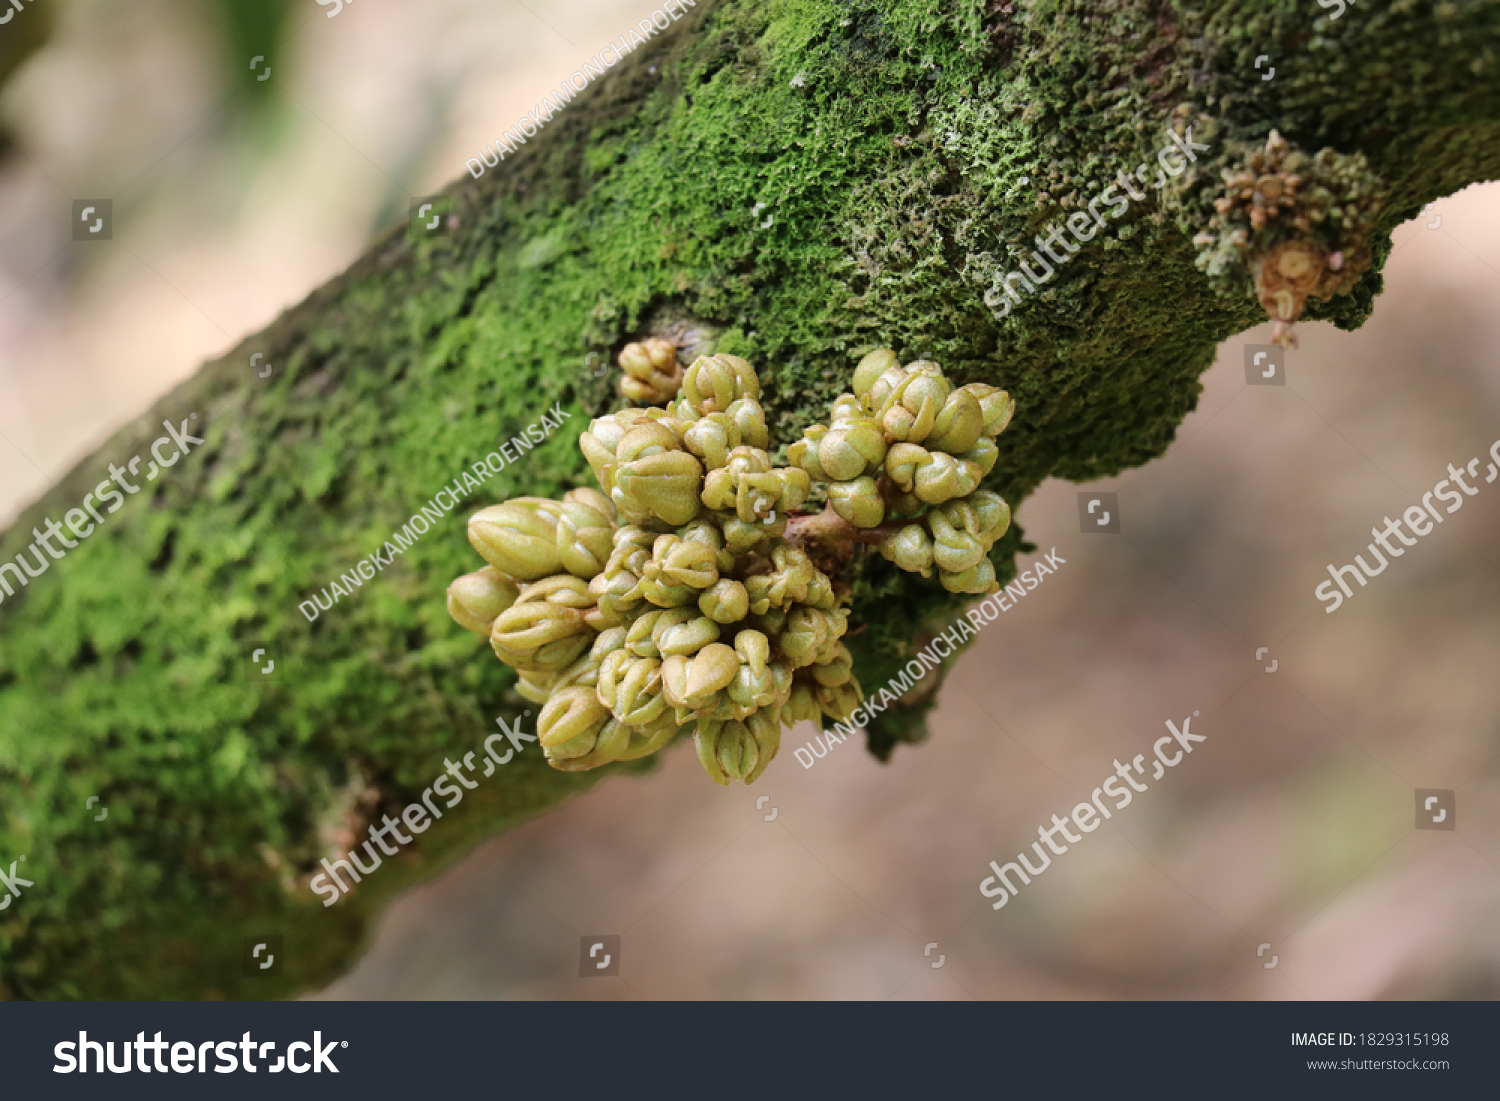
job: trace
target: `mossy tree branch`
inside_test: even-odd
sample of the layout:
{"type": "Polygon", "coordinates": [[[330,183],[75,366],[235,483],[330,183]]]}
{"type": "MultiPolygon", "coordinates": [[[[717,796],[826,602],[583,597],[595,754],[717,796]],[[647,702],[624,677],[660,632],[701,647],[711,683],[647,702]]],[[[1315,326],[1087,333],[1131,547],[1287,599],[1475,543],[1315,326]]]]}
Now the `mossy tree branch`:
{"type": "MultiPolygon", "coordinates": [[[[326,911],[304,884],[339,828],[398,810],[523,705],[506,670],[443,610],[447,581],[479,565],[462,534],[468,511],[515,495],[556,495],[589,477],[574,442],[587,417],[611,407],[613,378],[594,379],[587,363],[648,332],[681,332],[760,365],[775,442],[790,443],[844,389],[856,355],[880,343],[940,362],[954,380],[1007,386],[1019,408],[989,485],[1016,506],[1045,478],[1096,479],[1159,456],[1194,403],[1217,343],[1265,317],[1251,294],[1221,295],[1195,267],[1193,238],[1210,220],[1222,170],[1276,128],[1300,150],[1363,154],[1386,191],[1371,245],[1376,266],[1351,293],[1310,311],[1352,328],[1370,312],[1392,228],[1433,199],[1495,174],[1500,159],[1499,0],[1352,7],[1336,22],[1310,0],[1206,0],[1193,10],[1157,0],[1016,0],[1007,4],[926,0],[704,0],[691,17],[628,58],[497,169],[451,188],[459,227],[447,238],[412,243],[393,231],[345,274],[172,393],[68,475],[0,539],[0,562],[20,554],[46,516],[60,517],[121,463],[193,412],[207,441],[0,609],[0,859],[26,854],[31,887],[0,915],[0,982],[12,997],[270,996],[325,982],[348,965],[381,903],[485,837],[590,785],[599,775],[552,772],[534,750],[521,754],[353,894],[326,911]],[[1160,147],[1171,119],[1213,139],[1192,170],[1102,232],[1052,281],[1001,321],[985,296],[1043,229],[1160,147]],[[561,433],[497,476],[374,579],[309,625],[296,606],[381,545],[427,498],[558,400],[576,415],[561,433]],[[240,976],[242,938],[281,932],[289,966],[280,981],[240,976]],[[276,373],[262,382],[247,367],[251,351],[265,352],[276,373]],[[248,664],[254,646],[276,660],[270,677],[248,664]],[[1276,79],[1264,83],[1253,59],[1273,55],[1276,79]],[[103,823],[84,804],[94,794],[110,809],[103,823]]],[[[944,622],[960,600],[866,552],[853,565],[856,670],[875,689],[912,655],[913,624],[944,622]]],[[[878,753],[921,736],[921,706],[885,714],[871,738],[878,753]]],[[[1003,583],[1023,539],[1015,528],[992,556],[1003,583]]]]}

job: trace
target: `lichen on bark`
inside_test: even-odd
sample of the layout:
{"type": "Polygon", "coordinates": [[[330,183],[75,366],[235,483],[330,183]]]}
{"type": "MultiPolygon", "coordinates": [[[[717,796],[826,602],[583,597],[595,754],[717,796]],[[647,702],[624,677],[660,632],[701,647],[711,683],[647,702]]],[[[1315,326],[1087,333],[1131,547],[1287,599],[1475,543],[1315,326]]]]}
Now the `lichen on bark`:
{"type": "MultiPolygon", "coordinates": [[[[393,231],[341,277],[169,395],[77,467],[0,538],[0,562],[19,554],[45,516],[75,506],[113,462],[140,453],[161,420],[198,412],[208,442],[0,608],[0,857],[26,855],[34,886],[0,916],[0,982],[12,997],[264,997],[321,984],[347,965],[382,903],[488,835],[586,788],[600,775],[557,773],[525,751],[353,894],[326,911],[304,885],[338,830],[396,811],[524,704],[482,642],[447,619],[443,589],[470,566],[461,526],[472,509],[521,495],[556,496],[586,478],[576,433],[616,399],[591,365],[669,324],[761,366],[773,436],[790,441],[823,414],[860,355],[880,345],[941,362],[955,382],[1004,386],[1019,407],[988,485],[1018,509],[1043,478],[1098,479],[1160,455],[1195,402],[1216,344],[1265,317],[1250,292],[1220,293],[1195,266],[1194,237],[1209,225],[1230,158],[1278,131],[1302,150],[1364,155],[1385,196],[1370,234],[1371,269],[1347,295],[1309,304],[1305,315],[1353,328],[1372,310],[1391,229],[1433,199],[1495,174],[1500,161],[1497,0],[1350,8],[1337,22],[1307,2],[1017,1],[1006,4],[928,0],[702,0],[692,15],[626,59],[496,169],[450,188],[459,225],[450,237],[413,242],[393,231]],[[1136,207],[1002,322],[984,300],[997,268],[1112,175],[1153,155],[1168,125],[1211,119],[1215,143],[1188,179],[1136,207]],[[556,401],[577,420],[493,480],[352,597],[308,624],[296,604],[384,542],[422,502],[556,401]],[[284,934],[288,967],[279,980],[246,979],[238,965],[244,936],[284,934]],[[264,383],[245,368],[250,351],[264,351],[280,370],[264,383]],[[274,677],[249,666],[256,646],[277,660],[274,677]],[[1271,83],[1252,66],[1262,52],[1278,58],[1271,83]],[[111,810],[105,823],[83,809],[94,794],[111,810]]],[[[924,627],[948,621],[962,601],[867,554],[854,580],[851,646],[862,683],[880,686],[911,658],[924,627]]],[[[928,699],[872,724],[875,753],[921,737],[928,699]]],[[[991,554],[1003,583],[1025,538],[1015,525],[991,554]]]]}

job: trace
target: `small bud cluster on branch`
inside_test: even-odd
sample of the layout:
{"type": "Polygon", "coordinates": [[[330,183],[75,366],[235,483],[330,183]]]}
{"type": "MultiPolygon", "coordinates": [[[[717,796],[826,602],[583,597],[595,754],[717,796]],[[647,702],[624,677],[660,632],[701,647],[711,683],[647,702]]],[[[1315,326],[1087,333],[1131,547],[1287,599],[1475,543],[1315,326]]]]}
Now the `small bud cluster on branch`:
{"type": "MultiPolygon", "coordinates": [[[[826,482],[830,509],[849,526],[878,532],[880,553],[904,570],[929,576],[936,565],[942,585],[953,593],[988,594],[997,584],[987,553],[1009,526],[1010,508],[997,494],[977,489],[981,479],[993,469],[998,453],[994,438],[1010,423],[1015,405],[1005,391],[979,382],[955,389],[934,361],[917,361],[902,368],[894,351],[881,349],[867,355],[855,370],[852,394],[841,395],[832,405],[830,425],[813,425],[788,450],[788,459],[818,482],[826,482]]],[[[837,525],[822,524],[801,529],[808,538],[837,539],[837,525]]]]}

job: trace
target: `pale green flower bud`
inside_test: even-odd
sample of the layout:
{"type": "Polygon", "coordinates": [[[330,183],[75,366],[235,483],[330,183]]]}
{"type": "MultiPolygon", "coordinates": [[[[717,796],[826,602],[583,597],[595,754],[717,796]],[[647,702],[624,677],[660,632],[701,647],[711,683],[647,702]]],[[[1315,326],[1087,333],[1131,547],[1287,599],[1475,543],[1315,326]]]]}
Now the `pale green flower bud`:
{"type": "Polygon", "coordinates": [[[741,445],[741,432],[728,413],[712,413],[692,423],[685,432],[684,442],[687,450],[702,459],[706,470],[713,471],[727,464],[730,451],[741,445]]]}
{"type": "Polygon", "coordinates": [[[549,518],[536,510],[514,502],[483,508],[468,521],[468,538],[476,550],[493,566],[503,573],[520,580],[532,580],[560,572],[561,566],[556,544],[556,517],[549,518]]]}
{"type": "Polygon", "coordinates": [[[905,376],[891,393],[880,419],[886,433],[892,441],[920,443],[931,433],[938,412],[945,403],[952,389],[938,366],[930,361],[920,361],[907,367],[905,376]]]}
{"type": "Polygon", "coordinates": [[[789,611],[785,625],[778,639],[778,647],[796,668],[811,664],[829,637],[833,627],[833,620],[824,613],[804,605],[796,605],[789,611]]]}
{"type": "Polygon", "coordinates": [[[950,592],[980,595],[991,593],[998,590],[992,562],[986,557],[981,559],[977,565],[961,572],[940,571],[940,579],[943,587],[950,592]]]}
{"type": "Polygon", "coordinates": [[[735,651],[741,661],[733,680],[726,690],[726,697],[745,714],[774,702],[777,685],[769,666],[770,656],[769,639],[760,631],[745,628],[735,635],[735,651]]]}
{"type": "Polygon", "coordinates": [[[780,720],[788,726],[803,721],[813,721],[822,727],[822,708],[817,699],[813,685],[804,680],[799,676],[793,685],[788,702],[782,709],[780,720]]]}
{"type": "Polygon", "coordinates": [[[802,603],[825,612],[832,612],[837,606],[838,601],[830,578],[818,569],[809,585],[802,603]]]}
{"type": "Polygon", "coordinates": [[[979,441],[984,425],[984,416],[978,399],[964,388],[951,393],[936,416],[931,434],[924,441],[926,447],[956,455],[974,448],[979,441]]]}
{"type": "Polygon", "coordinates": [[[719,625],[706,617],[699,615],[693,608],[675,608],[662,612],[651,634],[658,650],[664,657],[676,654],[689,655],[695,654],[705,646],[718,640],[720,635],[719,625]]]}
{"type": "Polygon", "coordinates": [[[703,486],[703,469],[698,459],[685,451],[666,451],[652,454],[621,465],[617,471],[612,496],[623,517],[639,523],[653,517],[675,526],[687,523],[697,515],[700,509],[699,495],[703,486]]]}
{"type": "Polygon", "coordinates": [[[841,643],[836,647],[833,659],[827,662],[808,667],[807,674],[819,685],[825,687],[835,687],[848,683],[853,677],[853,659],[846,645],[841,643]]]}
{"type": "Polygon", "coordinates": [[[978,565],[985,555],[987,548],[974,533],[979,527],[976,512],[964,502],[952,502],[936,509],[926,518],[933,537],[933,559],[940,570],[947,574],[958,574],[978,565]]]}
{"type": "Polygon", "coordinates": [[[847,722],[863,699],[863,693],[857,681],[852,678],[842,684],[831,686],[819,685],[815,690],[815,695],[824,713],[837,722],[847,722]]]}
{"type": "Polygon", "coordinates": [[[631,760],[650,755],[660,750],[670,741],[679,728],[677,723],[670,712],[665,712],[651,723],[626,728],[630,734],[630,741],[624,752],[619,755],[619,760],[631,760]]]}
{"type": "Polygon", "coordinates": [[[514,604],[519,594],[517,583],[491,566],[478,571],[462,576],[451,583],[447,591],[447,605],[450,616],[462,627],[488,638],[494,619],[514,604]]]}
{"type": "Polygon", "coordinates": [[[662,680],[665,697],[674,707],[694,711],[711,709],[717,702],[723,689],[733,682],[740,665],[740,658],[734,649],[721,643],[713,643],[706,646],[694,656],[673,655],[662,663],[662,680]]]}
{"type": "Polygon", "coordinates": [[[629,429],[621,439],[616,449],[616,458],[622,465],[644,457],[665,452],[680,450],[679,442],[670,427],[656,420],[642,419],[629,429]]]}
{"type": "Polygon", "coordinates": [[[972,507],[977,519],[977,526],[974,533],[988,549],[1004,534],[1010,525],[1011,513],[1010,507],[999,495],[989,491],[979,490],[966,499],[966,503],[972,507]]]}
{"type": "Polygon", "coordinates": [[[591,646],[593,633],[579,610],[554,603],[536,602],[516,604],[495,619],[490,638],[492,647],[501,661],[519,670],[538,672],[557,672],[568,666],[591,646]]]}
{"type": "Polygon", "coordinates": [[[687,369],[681,392],[682,398],[700,414],[726,410],[736,400],[747,397],[758,401],[760,394],[759,381],[752,366],[740,357],[726,354],[700,357],[687,369]]]}
{"type": "Polygon", "coordinates": [[[616,360],[625,373],[619,384],[620,393],[631,400],[653,404],[661,404],[672,399],[681,385],[682,371],[676,360],[676,347],[669,341],[653,338],[642,342],[627,344],[616,360]]]}
{"type": "Polygon", "coordinates": [[[977,466],[981,478],[988,475],[996,464],[999,454],[999,450],[993,439],[986,437],[981,437],[974,447],[955,456],[958,458],[973,463],[977,466]]]}
{"type": "MultiPolygon", "coordinates": [[[[537,738],[543,749],[551,756],[560,747],[567,746],[570,751],[580,748],[585,753],[592,749],[592,741],[609,717],[608,709],[598,701],[593,690],[581,686],[557,691],[542,709],[537,721],[537,738]],[[579,741],[586,734],[589,742],[585,745],[579,741]]],[[[568,752],[572,756],[582,756],[580,752],[568,752]]]]}
{"type": "Polygon", "coordinates": [[[712,586],[719,578],[718,561],[719,555],[715,547],[704,542],[667,535],[657,539],[653,552],[653,561],[669,581],[699,590],[712,586]]]}
{"type": "Polygon", "coordinates": [[[720,513],[720,521],[726,541],[726,549],[735,554],[745,554],[755,549],[770,537],[783,535],[786,527],[787,517],[779,512],[774,523],[761,523],[741,521],[736,513],[720,513]]]}
{"type": "MultiPolygon", "coordinates": [[[[614,527],[608,515],[590,505],[577,501],[564,501],[556,530],[556,544],[562,567],[575,576],[587,580],[601,572],[611,554],[614,527]]],[[[612,505],[609,513],[615,512],[612,505]]]]}
{"type": "Polygon", "coordinates": [[[572,772],[587,771],[622,758],[632,741],[631,732],[638,728],[629,727],[608,715],[596,734],[584,735],[547,752],[547,763],[556,770],[572,772]]]}
{"type": "Polygon", "coordinates": [[[879,545],[879,550],[883,557],[897,565],[900,569],[930,577],[934,560],[932,540],[923,526],[919,524],[907,524],[898,531],[884,537],[879,545]]]}
{"type": "Polygon", "coordinates": [[[923,447],[908,443],[899,443],[892,446],[886,459],[886,473],[902,491],[913,493],[923,503],[936,504],[972,493],[977,487],[979,475],[978,467],[940,451],[932,452],[923,447]]]}
{"type": "Polygon", "coordinates": [[[878,375],[866,395],[861,395],[865,404],[879,419],[886,410],[895,392],[907,376],[907,369],[894,363],[878,375]]]}
{"type": "Polygon", "coordinates": [[[518,671],[517,692],[524,698],[533,703],[546,704],[550,698],[559,678],[559,674],[522,671],[518,671]]]}
{"type": "Polygon", "coordinates": [[[881,348],[869,353],[861,359],[854,372],[852,385],[855,394],[862,399],[869,394],[876,380],[892,368],[899,368],[899,359],[893,349],[881,348]]]}
{"type": "Polygon", "coordinates": [[[758,400],[752,397],[744,397],[735,401],[728,407],[727,414],[732,419],[739,431],[741,444],[763,449],[769,447],[769,431],[765,420],[764,411],[758,400]]]}
{"type": "Polygon", "coordinates": [[[518,603],[532,603],[543,602],[584,611],[596,602],[587,583],[581,579],[567,574],[557,574],[526,585],[519,593],[518,603]]]}
{"type": "Polygon", "coordinates": [[[804,429],[804,437],[789,446],[787,452],[788,462],[807,473],[813,481],[825,482],[834,480],[823,469],[819,461],[818,448],[830,429],[826,425],[814,424],[804,429]]]}
{"type": "Polygon", "coordinates": [[[757,751],[757,764],[744,776],[744,781],[747,785],[753,783],[763,772],[779,751],[781,730],[780,708],[768,708],[756,712],[744,720],[746,728],[756,743],[757,751]]]}
{"type": "Polygon", "coordinates": [[[643,599],[640,588],[640,578],[617,564],[609,567],[589,581],[589,589],[597,604],[597,614],[589,619],[589,624],[597,629],[622,625],[639,605],[643,599]]]}
{"type": "Polygon", "coordinates": [[[749,610],[748,594],[742,581],[726,578],[722,578],[703,593],[698,600],[698,608],[707,617],[719,624],[732,624],[744,619],[749,610]]]}
{"type": "Polygon", "coordinates": [[[997,387],[981,383],[972,383],[962,388],[972,394],[979,402],[984,415],[983,435],[993,438],[1004,430],[1010,422],[1015,412],[1015,403],[1007,392],[997,387]]]}
{"type": "Polygon", "coordinates": [[[637,657],[622,649],[611,653],[601,665],[596,690],[598,700],[620,722],[633,726],[646,725],[661,716],[668,704],[662,693],[662,663],[655,658],[637,657]]]}
{"type": "Polygon", "coordinates": [[[851,393],[844,393],[835,398],[830,407],[830,425],[835,428],[852,420],[870,419],[861,400],[851,393]]]}
{"type": "Polygon", "coordinates": [[[758,747],[748,729],[742,722],[732,721],[725,722],[703,719],[698,722],[693,736],[700,762],[710,777],[717,784],[724,786],[751,773],[757,762],[758,747]]]}
{"type": "Polygon", "coordinates": [[[771,605],[769,598],[764,592],[760,592],[757,597],[764,605],[764,610],[757,614],[750,614],[744,621],[745,625],[761,632],[774,641],[778,640],[786,624],[787,614],[786,610],[771,605]]]}
{"type": "Polygon", "coordinates": [[[828,492],[829,503],[837,515],[856,527],[863,528],[877,527],[885,517],[885,503],[879,492],[876,481],[871,476],[865,476],[848,483],[832,483],[828,492]]]}
{"type": "Polygon", "coordinates": [[[881,424],[870,417],[858,416],[843,420],[837,420],[818,445],[818,464],[830,479],[837,482],[847,482],[873,471],[884,461],[887,450],[887,441],[881,424]]]}
{"type": "Polygon", "coordinates": [[[608,518],[612,532],[616,517],[616,511],[606,494],[592,488],[581,487],[570,490],[564,494],[562,501],[563,505],[572,504],[581,504],[593,509],[608,518]]]}

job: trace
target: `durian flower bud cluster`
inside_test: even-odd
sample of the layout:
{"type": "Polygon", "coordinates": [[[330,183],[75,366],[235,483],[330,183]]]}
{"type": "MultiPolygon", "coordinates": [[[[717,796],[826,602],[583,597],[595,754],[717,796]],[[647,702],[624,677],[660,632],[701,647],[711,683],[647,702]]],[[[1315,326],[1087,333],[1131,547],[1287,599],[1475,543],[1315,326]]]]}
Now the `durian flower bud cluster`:
{"type": "Polygon", "coordinates": [[[863,698],[843,639],[849,624],[843,595],[805,553],[782,538],[788,515],[805,501],[813,479],[803,468],[773,468],[758,377],[749,363],[735,356],[701,356],[682,376],[679,397],[664,408],[630,408],[594,420],[579,442],[602,490],[572,490],[560,501],[524,497],[478,511],[469,521],[469,541],[489,565],[452,583],[448,597],[450,614],[462,626],[488,638],[496,657],[519,672],[518,692],[541,705],[538,740],[552,767],[573,772],[655,753],[683,729],[691,730],[702,766],[717,783],[756,780],[777,753],[781,727],[800,720],[847,719],[863,698]]]}
{"type": "Polygon", "coordinates": [[[617,361],[623,373],[619,383],[619,392],[629,400],[644,404],[661,405],[675,397],[682,384],[683,373],[676,357],[676,346],[670,341],[653,338],[628,344],[620,351],[617,361]]]}
{"type": "Polygon", "coordinates": [[[1009,526],[1010,509],[997,494],[979,489],[980,481],[994,468],[999,452],[994,438],[1009,425],[1015,405],[1006,391],[980,382],[954,388],[936,362],[920,360],[901,367],[894,351],[883,349],[868,354],[855,369],[852,394],[843,394],[832,404],[830,424],[810,426],[787,451],[789,461],[816,482],[827,483],[828,504],[840,518],[857,528],[892,528],[879,544],[882,555],[905,570],[929,576],[935,566],[943,586],[953,593],[990,593],[997,584],[988,552],[1009,526]]]}

